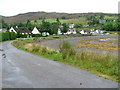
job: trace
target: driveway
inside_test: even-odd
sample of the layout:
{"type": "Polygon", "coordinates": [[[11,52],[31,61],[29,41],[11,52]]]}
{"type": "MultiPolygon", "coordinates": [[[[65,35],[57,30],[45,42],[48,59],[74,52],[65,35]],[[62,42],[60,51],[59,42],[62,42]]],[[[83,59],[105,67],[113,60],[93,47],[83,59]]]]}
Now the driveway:
{"type": "Polygon", "coordinates": [[[97,76],[86,71],[82,70],[79,69],[62,63],[41,57],[18,49],[11,45],[12,40],[7,42],[5,42],[1,45],[3,45],[3,50],[5,51],[0,51],[3,53],[2,64],[2,82],[3,88],[117,88],[119,84],[111,80],[105,79],[101,77],[97,76]]]}

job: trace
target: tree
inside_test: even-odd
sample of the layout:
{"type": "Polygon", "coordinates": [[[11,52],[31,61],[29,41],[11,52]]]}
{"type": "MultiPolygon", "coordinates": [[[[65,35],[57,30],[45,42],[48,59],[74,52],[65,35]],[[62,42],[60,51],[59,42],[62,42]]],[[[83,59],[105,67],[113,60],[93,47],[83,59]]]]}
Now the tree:
{"type": "Polygon", "coordinates": [[[61,19],[66,19],[66,17],[64,16],[62,16],[61,19]]]}
{"type": "Polygon", "coordinates": [[[61,23],[58,17],[56,20],[59,26],[60,24],[61,26],[61,23]]]}
{"type": "Polygon", "coordinates": [[[34,20],[34,26],[37,22],[37,20],[34,20]]]}
{"type": "Polygon", "coordinates": [[[42,23],[40,27],[40,32],[43,33],[41,32],[46,32],[50,33],[51,31],[51,23],[47,22],[44,20],[42,20],[42,23]]]}
{"type": "Polygon", "coordinates": [[[102,29],[106,30],[107,31],[120,31],[119,28],[119,27],[118,23],[106,23],[108,24],[104,24],[102,27],[102,29]]]}
{"type": "Polygon", "coordinates": [[[102,12],[100,15],[100,19],[104,19],[104,14],[102,12]]]}
{"type": "Polygon", "coordinates": [[[22,23],[19,23],[14,26],[22,27],[25,27],[26,25],[22,23]]]}
{"type": "Polygon", "coordinates": [[[3,18],[1,20],[2,23],[0,26],[2,28],[5,28],[8,26],[7,23],[6,24],[3,18]],[[2,27],[1,26],[2,25],[2,27]]]}
{"type": "Polygon", "coordinates": [[[89,15],[91,16],[87,16],[87,20],[91,20],[90,21],[94,19],[95,19],[95,15],[89,15]]]}
{"type": "Polygon", "coordinates": [[[31,32],[33,30],[34,26],[33,24],[29,23],[27,26],[27,27],[31,32]]]}
{"type": "Polygon", "coordinates": [[[51,26],[51,30],[50,34],[57,34],[59,26],[59,24],[55,22],[56,23],[52,23],[51,26]]]}
{"type": "Polygon", "coordinates": [[[83,27],[82,24],[75,24],[75,28],[82,28],[83,27]]]}
{"type": "Polygon", "coordinates": [[[91,20],[87,23],[90,25],[100,24],[99,23],[99,19],[95,18],[91,20]]]}
{"type": "Polygon", "coordinates": [[[42,18],[39,18],[40,21],[42,18]]]}
{"type": "Polygon", "coordinates": [[[30,20],[27,20],[26,27],[27,27],[30,22],[30,20]]]}
{"type": "Polygon", "coordinates": [[[61,30],[62,34],[67,32],[69,28],[68,24],[67,26],[66,23],[61,24],[63,25],[63,28],[61,30]]]}

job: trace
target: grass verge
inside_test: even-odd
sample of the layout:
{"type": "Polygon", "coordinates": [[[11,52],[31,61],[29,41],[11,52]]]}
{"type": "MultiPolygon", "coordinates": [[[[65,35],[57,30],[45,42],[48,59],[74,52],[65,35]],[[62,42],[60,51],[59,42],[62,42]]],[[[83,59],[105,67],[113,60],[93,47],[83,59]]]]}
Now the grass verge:
{"type": "Polygon", "coordinates": [[[87,51],[83,51],[79,52],[74,50],[72,47],[72,46],[69,42],[65,41],[64,40],[60,46],[60,51],[53,50],[43,46],[37,45],[36,44],[31,41],[33,40],[17,40],[19,41],[15,41],[11,44],[13,45],[19,49],[21,49],[37,55],[40,55],[47,58],[53,59],[53,60],[62,62],[66,64],[72,65],[77,67],[88,71],[103,77],[109,79],[113,80],[118,82],[119,81],[118,72],[118,57],[116,56],[111,55],[108,53],[91,53],[87,51]]]}

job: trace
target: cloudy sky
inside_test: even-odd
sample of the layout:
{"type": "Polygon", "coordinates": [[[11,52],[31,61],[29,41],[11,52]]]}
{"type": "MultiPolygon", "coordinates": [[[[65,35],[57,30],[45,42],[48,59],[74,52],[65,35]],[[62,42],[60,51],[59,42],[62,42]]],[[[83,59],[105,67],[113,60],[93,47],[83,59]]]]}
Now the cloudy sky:
{"type": "Polygon", "coordinates": [[[20,13],[33,12],[39,11],[52,12],[60,12],[73,13],[77,13],[92,12],[96,12],[113,13],[118,13],[118,4],[119,0],[0,0],[0,15],[9,16],[11,16],[16,15],[20,13]]]}

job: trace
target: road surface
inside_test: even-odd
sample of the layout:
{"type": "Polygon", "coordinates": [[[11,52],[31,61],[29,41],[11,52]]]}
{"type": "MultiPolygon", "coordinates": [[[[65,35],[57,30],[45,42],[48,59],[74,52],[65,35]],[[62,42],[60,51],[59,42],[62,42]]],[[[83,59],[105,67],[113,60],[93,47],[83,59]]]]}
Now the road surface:
{"type": "Polygon", "coordinates": [[[2,87],[5,88],[117,88],[119,84],[111,80],[105,79],[101,77],[95,75],[83,70],[81,70],[77,68],[55,61],[50,60],[24,51],[18,49],[11,45],[11,41],[7,41],[9,42],[5,42],[1,45],[3,45],[3,50],[5,51],[1,51],[3,55],[2,62],[2,87]]]}

